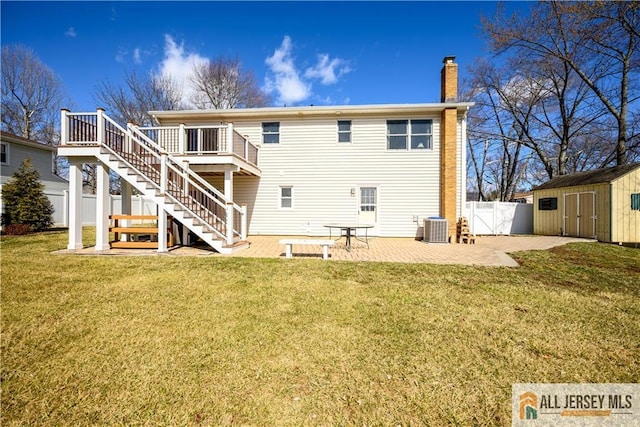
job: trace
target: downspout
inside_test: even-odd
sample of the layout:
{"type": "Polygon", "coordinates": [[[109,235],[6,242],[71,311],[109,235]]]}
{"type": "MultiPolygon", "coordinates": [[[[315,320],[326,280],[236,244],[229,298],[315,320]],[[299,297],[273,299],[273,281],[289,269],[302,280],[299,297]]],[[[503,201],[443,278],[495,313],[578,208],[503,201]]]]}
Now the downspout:
{"type": "Polygon", "coordinates": [[[465,212],[466,204],[466,158],[467,136],[467,116],[469,108],[468,106],[462,117],[461,130],[462,133],[461,138],[461,145],[460,168],[460,196],[459,201],[460,205],[458,211],[459,213],[458,217],[464,216],[465,212]]]}

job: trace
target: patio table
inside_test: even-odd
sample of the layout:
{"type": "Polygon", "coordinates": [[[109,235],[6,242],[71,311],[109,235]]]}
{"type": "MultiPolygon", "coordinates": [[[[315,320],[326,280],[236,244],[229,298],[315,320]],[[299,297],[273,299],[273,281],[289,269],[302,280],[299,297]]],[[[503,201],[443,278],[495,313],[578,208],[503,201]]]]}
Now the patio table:
{"type": "Polygon", "coordinates": [[[374,225],[368,224],[361,224],[339,223],[330,223],[323,226],[329,228],[330,232],[330,239],[331,237],[331,230],[335,228],[340,230],[340,238],[345,237],[345,244],[347,251],[351,251],[351,236],[355,237],[357,241],[358,240],[364,242],[369,249],[368,238],[368,229],[374,228],[374,225]],[[358,238],[357,233],[357,229],[363,229],[365,232],[365,239],[358,238]]]}

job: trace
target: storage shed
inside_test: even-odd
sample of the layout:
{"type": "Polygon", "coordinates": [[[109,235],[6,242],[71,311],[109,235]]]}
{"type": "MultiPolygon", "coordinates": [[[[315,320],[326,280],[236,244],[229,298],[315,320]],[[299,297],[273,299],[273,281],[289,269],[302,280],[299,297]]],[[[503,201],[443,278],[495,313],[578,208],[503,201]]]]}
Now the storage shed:
{"type": "Polygon", "coordinates": [[[595,170],[557,177],[533,189],[534,200],[533,227],[534,234],[549,235],[563,235],[576,237],[593,238],[603,242],[626,243],[640,243],[640,163],[595,170]]]}

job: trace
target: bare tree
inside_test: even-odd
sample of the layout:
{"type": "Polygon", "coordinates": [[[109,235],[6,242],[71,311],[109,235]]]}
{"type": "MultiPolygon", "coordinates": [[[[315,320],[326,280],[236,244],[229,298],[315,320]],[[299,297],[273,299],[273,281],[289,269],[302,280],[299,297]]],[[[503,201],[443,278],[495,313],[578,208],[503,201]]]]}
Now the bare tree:
{"type": "Polygon", "coordinates": [[[195,90],[195,99],[191,100],[198,109],[224,109],[262,107],[268,105],[269,101],[268,95],[260,89],[254,74],[250,71],[244,71],[238,58],[233,59],[220,57],[207,63],[198,64],[194,68],[191,82],[195,90]]]}
{"type": "Polygon", "coordinates": [[[2,104],[1,111],[2,129],[13,134],[51,145],[56,145],[59,141],[59,135],[56,129],[59,118],[59,110],[63,102],[62,84],[57,75],[38,58],[32,50],[22,45],[12,45],[2,47],[1,71],[2,85],[2,104]]]}
{"type": "Polygon", "coordinates": [[[637,30],[640,26],[640,2],[611,1],[567,2],[538,2],[526,17],[516,14],[507,16],[501,7],[493,20],[483,18],[483,27],[496,53],[512,52],[516,57],[533,59],[539,63],[558,63],[570,70],[582,81],[602,104],[615,121],[615,163],[621,165],[627,162],[629,146],[636,146],[632,140],[638,136],[629,133],[630,108],[640,97],[637,80],[631,77],[640,72],[640,38],[637,30]]]}
{"type": "Polygon", "coordinates": [[[120,123],[134,123],[141,126],[147,126],[156,125],[155,120],[148,111],[161,110],[183,109],[181,91],[170,76],[151,74],[141,76],[134,71],[125,73],[123,85],[117,85],[109,81],[102,82],[95,88],[94,95],[95,100],[105,108],[113,119],[120,123]]]}

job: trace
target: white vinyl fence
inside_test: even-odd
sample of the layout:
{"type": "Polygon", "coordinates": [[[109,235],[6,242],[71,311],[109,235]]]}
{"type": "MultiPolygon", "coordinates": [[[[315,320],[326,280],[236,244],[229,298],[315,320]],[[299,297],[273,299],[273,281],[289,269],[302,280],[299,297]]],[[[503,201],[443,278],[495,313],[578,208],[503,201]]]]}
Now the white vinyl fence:
{"type": "Polygon", "coordinates": [[[465,215],[469,223],[470,233],[477,235],[499,235],[522,234],[533,234],[533,204],[509,202],[467,202],[465,215]]]}
{"type": "MultiPolygon", "coordinates": [[[[54,212],[53,217],[55,227],[68,227],[68,215],[69,193],[68,191],[59,192],[45,191],[45,194],[53,204],[54,208],[54,212]]],[[[83,194],[82,207],[82,224],[88,226],[96,224],[96,195],[83,194]]],[[[157,215],[157,208],[154,203],[139,196],[132,196],[131,211],[131,215],[157,215]]],[[[111,204],[110,209],[110,214],[122,214],[122,197],[119,195],[110,195],[111,204]]]]}

